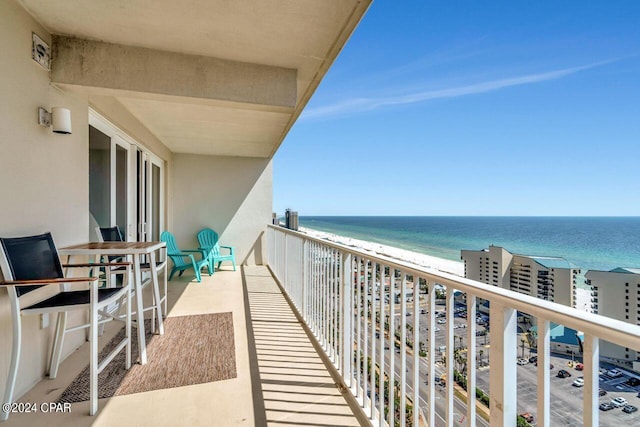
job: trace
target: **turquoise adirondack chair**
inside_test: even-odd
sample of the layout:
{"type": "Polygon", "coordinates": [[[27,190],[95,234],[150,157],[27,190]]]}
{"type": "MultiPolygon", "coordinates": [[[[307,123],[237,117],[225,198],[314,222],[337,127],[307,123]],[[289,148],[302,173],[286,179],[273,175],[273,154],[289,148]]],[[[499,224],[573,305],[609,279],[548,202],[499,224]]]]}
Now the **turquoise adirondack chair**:
{"type": "Polygon", "coordinates": [[[236,271],[235,257],[234,252],[234,247],[230,246],[221,246],[219,243],[219,236],[213,229],[205,228],[199,232],[197,236],[201,249],[208,251],[211,264],[215,272],[215,263],[217,263],[219,269],[223,261],[231,261],[233,266],[233,270],[236,271]],[[224,248],[228,250],[230,254],[221,254],[221,248],[224,248]]]}
{"type": "Polygon", "coordinates": [[[171,280],[175,272],[179,272],[179,276],[182,276],[183,272],[190,268],[194,269],[197,281],[201,283],[201,269],[206,266],[210,277],[213,273],[212,269],[213,269],[210,257],[206,250],[199,249],[197,250],[180,250],[176,242],[174,236],[169,232],[166,231],[162,232],[160,237],[161,241],[165,242],[167,246],[167,255],[172,261],[174,265],[170,273],[169,280],[171,280]],[[193,253],[199,253],[203,258],[197,261],[193,253]]]}

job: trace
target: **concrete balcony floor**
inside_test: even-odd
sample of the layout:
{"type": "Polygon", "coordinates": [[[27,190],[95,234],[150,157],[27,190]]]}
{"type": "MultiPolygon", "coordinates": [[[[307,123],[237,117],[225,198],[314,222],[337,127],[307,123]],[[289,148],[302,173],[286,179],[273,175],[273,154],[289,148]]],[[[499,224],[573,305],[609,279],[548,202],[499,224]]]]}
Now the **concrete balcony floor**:
{"type": "MultiPolygon", "coordinates": [[[[99,412],[93,417],[88,415],[88,402],[74,403],[69,413],[55,414],[13,414],[5,425],[37,427],[68,426],[180,426],[184,425],[195,426],[356,426],[361,425],[348,403],[336,386],[330,373],[266,267],[240,267],[237,272],[222,269],[210,277],[204,274],[202,283],[190,281],[188,275],[169,282],[169,304],[168,317],[223,312],[232,312],[234,329],[237,377],[232,379],[113,397],[99,400],[99,412]]],[[[62,392],[88,363],[88,345],[84,344],[63,362],[57,378],[53,380],[45,378],[17,401],[31,403],[54,402],[62,392]]],[[[111,322],[99,342],[104,345],[114,335],[118,326],[111,322]]]]}

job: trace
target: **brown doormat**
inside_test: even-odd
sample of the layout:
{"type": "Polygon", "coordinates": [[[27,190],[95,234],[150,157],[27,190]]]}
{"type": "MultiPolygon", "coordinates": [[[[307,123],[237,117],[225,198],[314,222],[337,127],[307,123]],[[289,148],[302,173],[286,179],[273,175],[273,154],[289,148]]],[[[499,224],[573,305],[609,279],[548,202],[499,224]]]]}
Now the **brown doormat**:
{"type": "MultiPolygon", "coordinates": [[[[98,376],[99,399],[109,397],[230,379],[237,377],[236,368],[232,312],[222,313],[189,316],[169,317],[164,322],[165,333],[161,335],[150,335],[150,321],[146,320],[148,364],[142,365],[134,363],[129,371],[125,370],[125,350],[121,351],[105,368],[98,376]]],[[[62,394],[58,401],[71,403],[89,400],[89,366],[87,365],[62,394]]],[[[99,360],[103,359],[124,337],[124,327],[106,346],[100,353],[99,360]]],[[[136,362],[138,355],[137,331],[132,327],[132,360],[136,362]]]]}

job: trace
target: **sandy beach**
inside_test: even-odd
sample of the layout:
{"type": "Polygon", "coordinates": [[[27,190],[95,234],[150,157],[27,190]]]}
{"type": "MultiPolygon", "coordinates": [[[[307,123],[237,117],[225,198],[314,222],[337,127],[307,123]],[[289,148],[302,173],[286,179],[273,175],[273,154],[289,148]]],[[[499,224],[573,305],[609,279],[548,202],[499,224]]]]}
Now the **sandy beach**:
{"type": "Polygon", "coordinates": [[[441,271],[464,277],[464,265],[462,261],[454,261],[410,251],[390,246],[362,240],[356,239],[306,228],[300,226],[300,231],[308,234],[314,237],[356,248],[369,252],[421,266],[434,268],[441,271]]]}

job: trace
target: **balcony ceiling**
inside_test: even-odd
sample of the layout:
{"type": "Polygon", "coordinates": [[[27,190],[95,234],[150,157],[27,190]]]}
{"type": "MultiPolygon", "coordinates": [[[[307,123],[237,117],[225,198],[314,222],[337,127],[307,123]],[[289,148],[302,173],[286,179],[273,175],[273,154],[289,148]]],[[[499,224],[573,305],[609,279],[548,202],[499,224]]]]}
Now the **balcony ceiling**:
{"type": "Polygon", "coordinates": [[[101,2],[81,0],[20,0],[25,9],[53,35],[64,36],[60,42],[54,41],[54,61],[52,67],[52,82],[63,89],[104,96],[113,96],[173,152],[260,157],[272,156],[370,4],[371,0],[184,0],[114,0],[101,2]],[[176,67],[162,65],[178,63],[176,67]],[[152,59],[139,61],[143,57],[152,59]]]}

